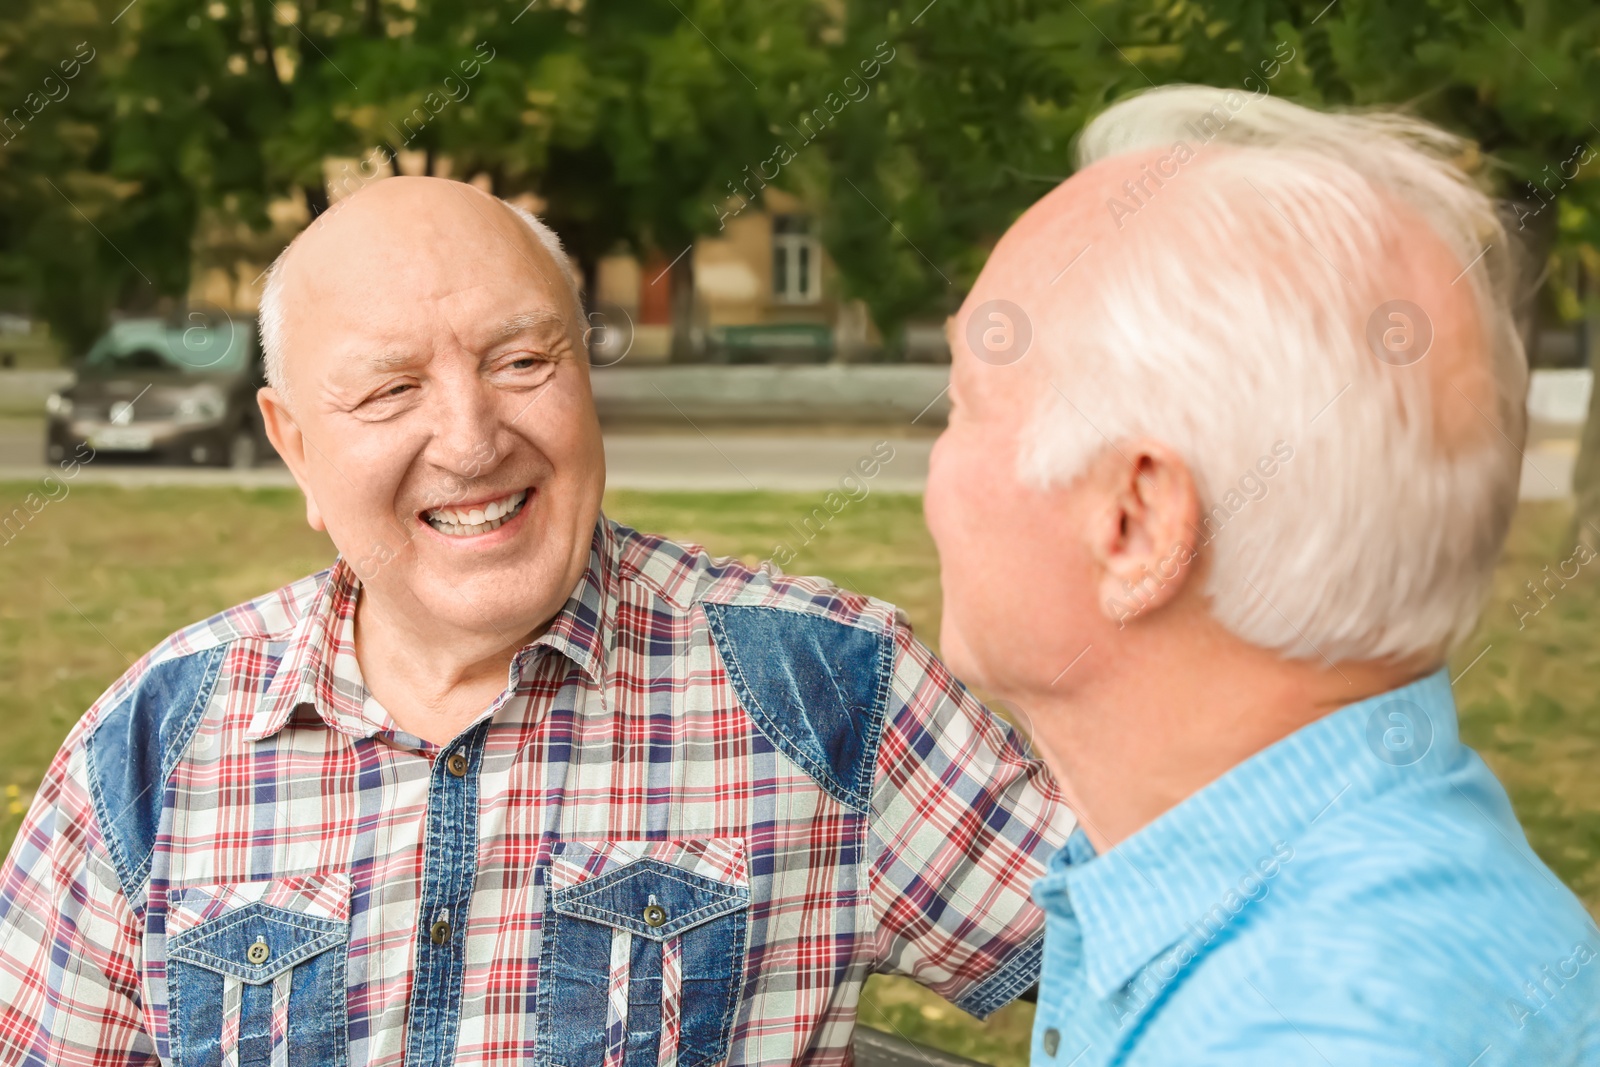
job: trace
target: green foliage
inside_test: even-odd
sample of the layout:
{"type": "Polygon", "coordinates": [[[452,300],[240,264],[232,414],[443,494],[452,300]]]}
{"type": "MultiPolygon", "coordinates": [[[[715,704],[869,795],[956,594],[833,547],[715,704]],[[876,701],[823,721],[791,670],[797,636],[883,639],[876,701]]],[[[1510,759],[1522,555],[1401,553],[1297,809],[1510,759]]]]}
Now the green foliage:
{"type": "Polygon", "coordinates": [[[844,55],[887,33],[901,56],[868,107],[831,142],[830,244],[852,291],[868,299],[883,324],[909,313],[948,311],[973,279],[986,250],[1011,221],[1073,168],[1072,140],[1089,116],[1128,93],[1167,83],[1192,82],[1274,94],[1317,106],[1402,106],[1475,140],[1490,160],[1485,175],[1502,194],[1525,201],[1519,222],[1528,230],[1555,229],[1557,198],[1573,208],[1562,216],[1561,239],[1570,246],[1600,237],[1595,167],[1578,174],[1600,93],[1600,8],[1580,0],[1535,0],[1522,4],[1450,0],[1226,0],[1128,3],[1117,0],[986,0],[934,3],[920,12],[892,0],[865,0],[851,6],[844,55]]]}
{"type": "Polygon", "coordinates": [[[110,307],[140,307],[186,291],[199,220],[216,216],[264,229],[270,201],[298,191],[313,213],[322,209],[325,159],[371,159],[372,149],[418,151],[427,170],[448,156],[457,175],[488,174],[500,195],[535,192],[585,265],[619,245],[673,255],[767,182],[801,194],[816,206],[847,293],[867,299],[882,327],[953,310],[997,237],[1024,208],[1072,171],[1073,138],[1089,116],[1123,94],[1183,80],[1272,92],[1316,105],[1403,105],[1476,139],[1501,190],[1524,200],[1522,224],[1571,246],[1600,239],[1593,167],[1580,169],[1600,94],[1600,9],[1582,0],[971,0],[736,3],[732,0],[539,0],[529,5],[433,0],[142,0],[6,0],[0,8],[0,106],[15,108],[81,40],[97,51],[65,99],[44,109],[22,134],[0,145],[0,300],[24,299],[75,340],[93,334],[110,307]]]}

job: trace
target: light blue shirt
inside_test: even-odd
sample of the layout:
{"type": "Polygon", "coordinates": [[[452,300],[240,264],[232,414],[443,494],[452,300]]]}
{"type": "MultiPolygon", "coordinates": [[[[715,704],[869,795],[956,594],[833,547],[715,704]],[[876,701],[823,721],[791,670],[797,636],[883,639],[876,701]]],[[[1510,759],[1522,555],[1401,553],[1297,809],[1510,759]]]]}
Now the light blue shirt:
{"type": "Polygon", "coordinates": [[[1500,784],[1476,754],[1460,743],[1447,673],[1440,673],[1321,718],[1241,764],[1100,857],[1079,829],[1033,889],[1047,916],[1046,947],[1033,1040],[1032,1067],[1280,1065],[1540,1065],[1600,1065],[1600,932],[1577,900],[1531,851],[1500,784]]]}

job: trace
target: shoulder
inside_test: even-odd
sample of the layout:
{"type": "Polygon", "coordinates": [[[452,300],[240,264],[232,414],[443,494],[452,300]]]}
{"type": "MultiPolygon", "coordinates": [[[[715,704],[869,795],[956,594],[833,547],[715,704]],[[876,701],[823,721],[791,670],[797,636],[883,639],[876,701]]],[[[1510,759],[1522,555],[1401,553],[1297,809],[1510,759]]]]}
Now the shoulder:
{"type": "MultiPolygon", "coordinates": [[[[1536,971],[1552,953],[1570,954],[1575,940],[1595,935],[1595,927],[1581,903],[1531,848],[1500,784],[1475,752],[1463,746],[1448,770],[1386,792],[1347,813],[1331,818],[1305,839],[1304,861],[1286,864],[1286,883],[1302,883],[1307,912],[1331,924],[1337,916],[1353,916],[1376,927],[1412,931],[1428,944],[1405,950],[1469,977],[1484,969],[1504,975],[1529,966],[1536,971]]],[[[1371,939],[1387,952],[1402,938],[1371,939]]]]}
{"type": "Polygon", "coordinates": [[[733,557],[714,557],[700,545],[678,543],[612,522],[621,581],[641,586],[672,609],[685,613],[707,606],[763,609],[812,616],[874,632],[890,633],[900,621],[895,608],[887,602],[842,590],[824,578],[787,576],[771,561],[752,567],[733,557]]]}
{"type": "Polygon", "coordinates": [[[253,686],[265,690],[296,626],[311,608],[324,585],[325,571],[176,631],[130,667],[91,707],[65,743],[63,753],[82,754],[70,764],[81,768],[105,845],[129,899],[136,898],[146,878],[164,797],[164,785],[207,712],[225,676],[230,690],[253,686]]]}
{"type": "Polygon", "coordinates": [[[620,580],[643,585],[671,611],[690,617],[692,625],[703,625],[727,673],[728,680],[758,730],[837,800],[863,813],[870,805],[876,755],[895,667],[897,638],[905,629],[891,604],[841,590],[824,579],[785,576],[769,563],[753,568],[731,558],[713,558],[700,546],[678,544],[618,526],[620,580]]]}
{"type": "MultiPolygon", "coordinates": [[[[1240,1022],[1218,1041],[1233,1042],[1236,1034],[1274,1034],[1305,1052],[1308,1041],[1326,1056],[1380,1059],[1386,1062],[1575,1063],[1600,1052],[1600,935],[1582,906],[1527,846],[1498,785],[1469,752],[1455,774],[1391,792],[1305,836],[1269,890],[1258,919],[1245,925],[1200,966],[1215,980],[1200,983],[1229,999],[1228,1016],[1240,1022]],[[1393,1060],[1396,1049],[1408,1049],[1414,1060],[1393,1060]]],[[[1221,1007],[1204,994],[1195,1003],[1208,1015],[1221,1007]]]]}
{"type": "Polygon", "coordinates": [[[312,609],[325,588],[329,572],[324,571],[290,583],[273,592],[232,607],[172,633],[128,668],[93,704],[74,733],[87,738],[102,730],[108,722],[136,713],[163,719],[179,713],[180,698],[212,684],[226,652],[236,646],[247,646],[261,656],[258,666],[269,669],[280,657],[296,627],[312,609]]]}

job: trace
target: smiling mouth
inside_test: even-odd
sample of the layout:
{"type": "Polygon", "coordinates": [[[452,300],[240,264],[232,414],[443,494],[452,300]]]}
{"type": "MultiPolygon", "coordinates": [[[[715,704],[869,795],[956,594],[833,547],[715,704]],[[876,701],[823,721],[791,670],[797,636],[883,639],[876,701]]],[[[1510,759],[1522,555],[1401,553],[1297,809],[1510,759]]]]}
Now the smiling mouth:
{"type": "Polygon", "coordinates": [[[420,516],[431,527],[442,534],[454,537],[471,537],[491,532],[508,522],[518,514],[525,504],[529,491],[522,489],[496,500],[470,507],[444,506],[423,511],[420,516]]]}

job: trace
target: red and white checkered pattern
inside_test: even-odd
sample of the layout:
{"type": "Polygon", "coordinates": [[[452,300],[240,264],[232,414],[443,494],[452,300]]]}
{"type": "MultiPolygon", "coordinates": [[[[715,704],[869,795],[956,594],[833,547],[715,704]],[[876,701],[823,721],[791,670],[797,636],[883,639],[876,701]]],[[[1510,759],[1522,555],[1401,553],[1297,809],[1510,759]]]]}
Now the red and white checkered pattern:
{"type": "MultiPolygon", "coordinates": [[[[632,857],[655,854],[751,888],[748,947],[729,1064],[846,1063],[861,983],[872,970],[908,974],[952,1000],[1027,986],[1016,962],[1033,950],[1042,926],[1028,888],[1073,825],[1042,765],[914,640],[889,606],[812,580],[780,578],[601,521],[586,577],[546,633],[518,653],[507,692],[494,704],[480,762],[477,869],[466,928],[456,1065],[531,1061],[536,1054],[540,932],[551,878],[582,880],[632,857]],[[869,813],[853,810],[832,797],[761,735],[735,695],[699,604],[771,605],[893,633],[893,674],[869,813]],[[589,845],[569,850],[552,866],[553,843],[589,845]]],[[[363,686],[352,645],[359,582],[344,563],[173,635],[120,679],[77,726],[52,765],[0,877],[0,1064],[96,1067],[154,1062],[169,1053],[165,936],[257,898],[350,922],[346,979],[350,1067],[398,1067],[403,1057],[413,958],[433,916],[419,916],[432,747],[400,732],[363,686]],[[101,715],[131,693],[154,663],[225,647],[212,700],[170,776],[146,894],[132,901],[123,893],[92,803],[84,742],[101,715]]],[[[660,1061],[671,1064],[677,1047],[668,1024],[660,1061]]]]}

